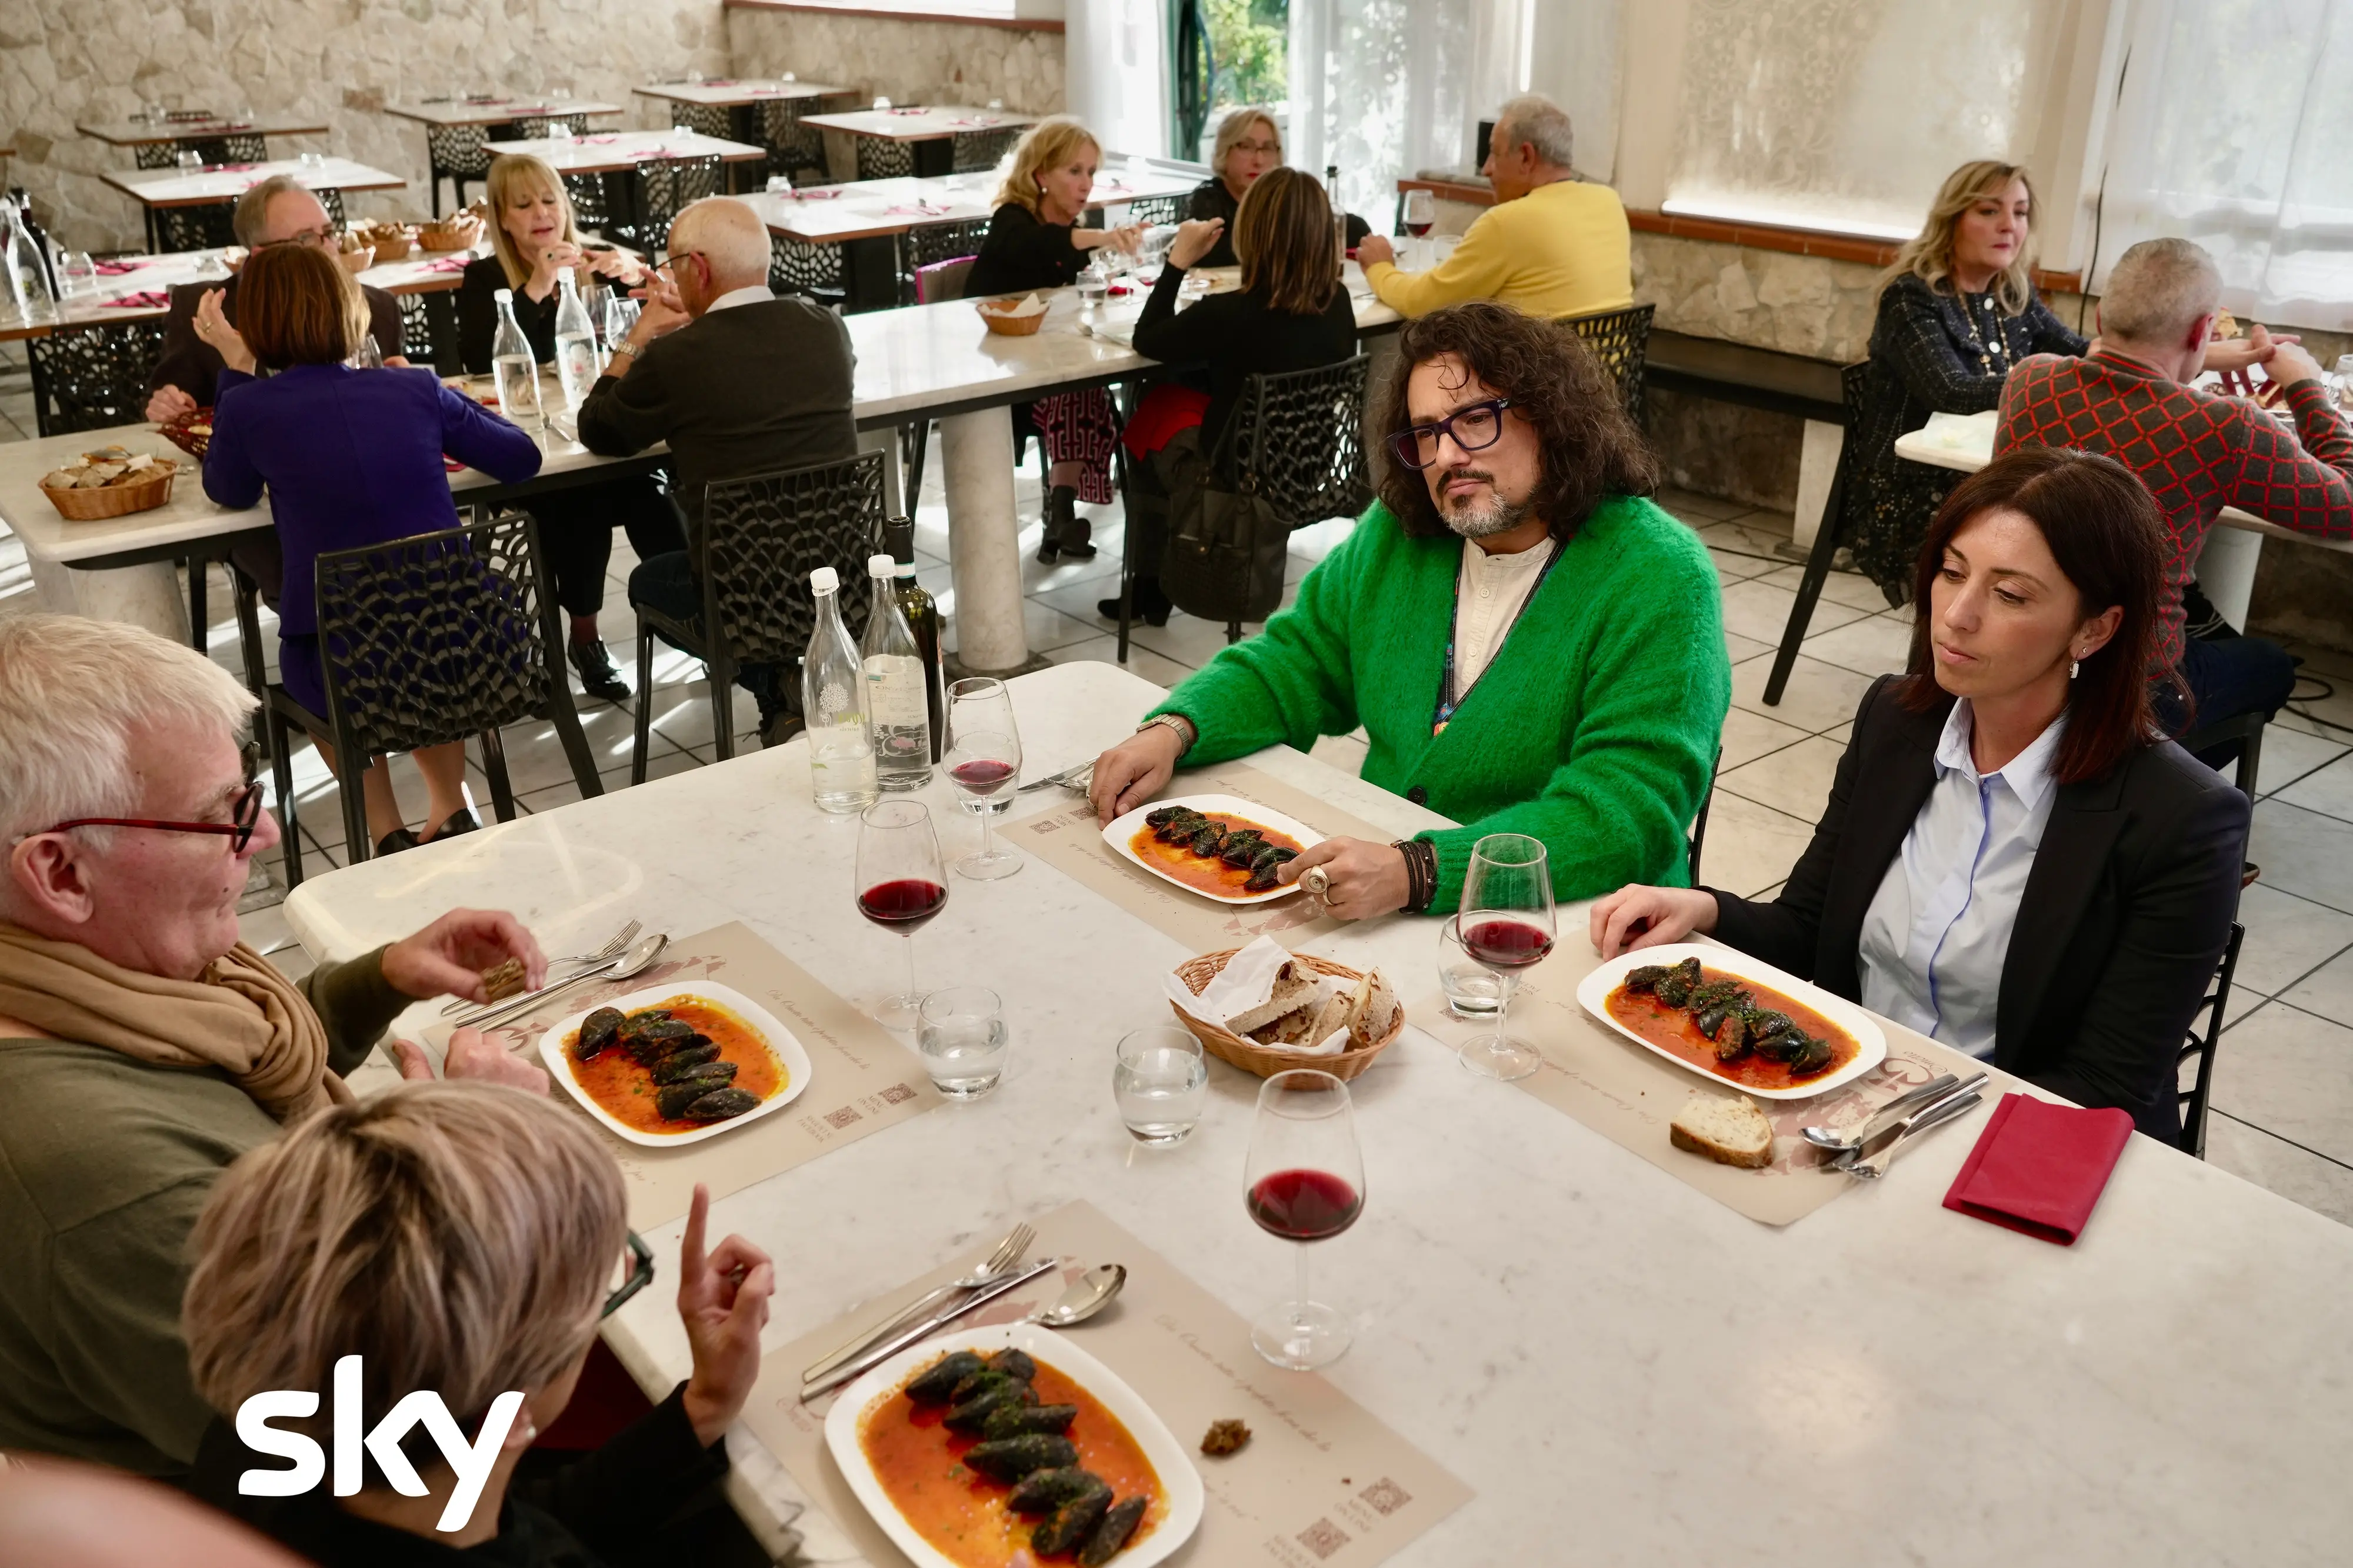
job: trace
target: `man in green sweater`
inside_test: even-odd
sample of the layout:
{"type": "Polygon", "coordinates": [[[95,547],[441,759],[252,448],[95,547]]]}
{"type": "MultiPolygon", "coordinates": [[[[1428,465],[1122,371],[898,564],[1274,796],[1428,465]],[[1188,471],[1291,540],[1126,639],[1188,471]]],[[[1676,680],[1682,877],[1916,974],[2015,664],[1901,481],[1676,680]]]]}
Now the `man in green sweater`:
{"type": "Polygon", "coordinates": [[[1365,728],[1370,742],[1363,777],[1466,825],[1389,846],[1338,837],[1311,849],[1282,868],[1342,918],[1456,910],[1473,845],[1489,833],[1528,834],[1546,844],[1556,898],[1597,897],[1635,876],[1687,885],[1686,832],[1706,793],[1731,685],[1716,576],[1695,535],[1643,497],[1657,486],[1657,466],[1607,377],[1567,329],[1486,301],[1440,310],[1406,326],[1381,411],[1389,466],[1377,502],[1256,637],[1228,647],[1174,690],[1134,736],[1098,759],[1092,798],[1104,822],[1159,795],[1179,763],[1211,764],[1282,742],[1304,751],[1320,736],[1365,728]]]}
{"type": "MultiPolygon", "coordinates": [[[[170,1479],[185,1473],[211,1413],[193,1389],[178,1326],[189,1236],[215,1178],[237,1156],[350,1092],[341,1081],[409,1002],[449,993],[484,1000],[481,970],[514,956],[535,983],[545,963],[530,936],[507,914],[456,910],[409,938],[290,984],[238,938],[237,910],[252,859],[280,840],[237,744],[254,700],[225,671],[188,648],[127,626],[40,615],[0,620],[0,1447],[75,1457],[170,1479]]],[[[461,1030],[446,1064],[450,1074],[544,1087],[544,1076],[461,1030]]],[[[431,1068],[408,1046],[403,1072],[430,1077],[431,1068]]]]}

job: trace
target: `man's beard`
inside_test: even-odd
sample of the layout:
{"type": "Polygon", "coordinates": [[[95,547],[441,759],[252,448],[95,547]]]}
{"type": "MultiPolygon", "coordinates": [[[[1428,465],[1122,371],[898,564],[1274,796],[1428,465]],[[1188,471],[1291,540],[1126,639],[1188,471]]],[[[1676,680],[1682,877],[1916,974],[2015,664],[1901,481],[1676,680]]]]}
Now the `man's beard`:
{"type": "Polygon", "coordinates": [[[1458,477],[1484,480],[1491,488],[1484,502],[1476,504],[1440,499],[1437,505],[1442,520],[1452,531],[1467,540],[1480,540],[1504,533],[1520,525],[1529,514],[1526,503],[1509,500],[1492,489],[1493,476],[1481,469],[1463,468],[1448,471],[1440,480],[1440,495],[1444,499],[1444,487],[1458,477]]]}

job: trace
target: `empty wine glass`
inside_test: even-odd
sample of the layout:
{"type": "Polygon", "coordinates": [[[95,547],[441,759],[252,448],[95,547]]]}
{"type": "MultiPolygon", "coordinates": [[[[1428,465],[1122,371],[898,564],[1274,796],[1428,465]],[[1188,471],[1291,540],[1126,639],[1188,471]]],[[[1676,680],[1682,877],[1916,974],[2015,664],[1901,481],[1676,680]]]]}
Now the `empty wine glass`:
{"type": "Polygon", "coordinates": [[[363,337],[353,353],[346,363],[351,368],[365,370],[383,367],[384,360],[377,340],[372,332],[363,337]]]}
{"type": "Polygon", "coordinates": [[[65,254],[59,263],[60,284],[64,293],[70,296],[96,293],[99,284],[99,277],[95,262],[90,253],[83,251],[72,251],[65,254]]]}
{"type": "Polygon", "coordinates": [[[175,166],[184,173],[199,173],[203,168],[203,160],[199,153],[193,149],[184,148],[175,154],[175,166]]]}
{"type": "Polygon", "coordinates": [[[901,799],[877,803],[862,814],[857,854],[856,900],[860,913],[871,922],[907,940],[907,990],[886,997],[873,1016],[888,1028],[912,1028],[919,1019],[923,994],[916,985],[912,934],[943,910],[948,892],[938,844],[927,809],[921,802],[901,799]]]}
{"type": "Polygon", "coordinates": [[[1263,1230],[1298,1245],[1295,1299],[1261,1313],[1252,1322],[1251,1343],[1263,1359],[1282,1368],[1304,1371],[1324,1366],[1346,1352],[1353,1334],[1343,1313],[1310,1299],[1307,1246],[1347,1230],[1363,1210],[1366,1184],[1347,1084],[1330,1074],[1317,1069],[1291,1069],[1269,1077],[1261,1089],[1245,1173],[1247,1212],[1263,1230]]]}
{"type": "Polygon", "coordinates": [[[1496,976],[1498,986],[1494,1032],[1463,1043],[1457,1058],[1469,1071],[1508,1081],[1536,1072],[1542,1058],[1533,1046],[1509,1038],[1505,1027],[1508,1006],[1520,973],[1542,961],[1552,951],[1556,931],[1554,898],[1545,845],[1532,837],[1509,833],[1489,835],[1476,842],[1466,875],[1456,928],[1465,953],[1496,976]]]}
{"type": "Polygon", "coordinates": [[[1009,697],[1001,679],[973,678],[953,682],[946,693],[946,742],[943,753],[943,764],[965,810],[979,816],[984,826],[982,849],[957,861],[957,873],[974,879],[997,879],[1018,872],[1023,861],[1016,853],[995,846],[992,819],[1009,806],[1017,786],[1023,753],[1009,697]]]}

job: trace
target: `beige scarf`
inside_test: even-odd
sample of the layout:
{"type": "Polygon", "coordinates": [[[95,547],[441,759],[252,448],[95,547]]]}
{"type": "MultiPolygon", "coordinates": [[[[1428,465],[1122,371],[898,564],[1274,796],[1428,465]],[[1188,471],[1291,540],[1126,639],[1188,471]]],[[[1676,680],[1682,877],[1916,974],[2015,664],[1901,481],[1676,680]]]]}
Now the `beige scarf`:
{"type": "Polygon", "coordinates": [[[257,952],[241,942],[195,981],[174,980],[125,969],[75,943],[48,940],[0,921],[0,1012],[63,1039],[100,1046],[157,1066],[218,1068],[280,1122],[291,1122],[331,1103],[349,1103],[353,1097],[338,1076],[328,1070],[325,1027],[303,994],[257,952]]]}

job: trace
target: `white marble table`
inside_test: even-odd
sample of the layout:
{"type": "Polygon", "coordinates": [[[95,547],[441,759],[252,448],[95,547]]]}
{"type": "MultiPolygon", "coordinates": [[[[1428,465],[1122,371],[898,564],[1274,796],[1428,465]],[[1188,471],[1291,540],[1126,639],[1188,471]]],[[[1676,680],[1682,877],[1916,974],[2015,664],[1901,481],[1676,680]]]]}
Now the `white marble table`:
{"type": "MultiPolygon", "coordinates": [[[[2353,1436],[2343,1305],[2353,1293],[2353,1231],[2142,1137],[2133,1138],[2082,1241],[2063,1249],[1940,1208],[1970,1138],[1930,1138],[1886,1178],[1782,1230],[1749,1222],[1518,1090],[1469,1076],[1414,1028],[1356,1087],[1369,1203],[1355,1228],[1316,1251],[1317,1295],[1352,1314],[1356,1345],[1327,1374],[1350,1395],[1477,1489],[1476,1499],[1392,1560],[1402,1568],[1508,1563],[2265,1563],[2338,1562],[2353,1514],[2341,1470],[2353,1436]]],[[[986,984],[1004,997],[1013,1044],[1008,1079],[994,1096],[885,1131],[722,1200],[712,1219],[776,1254],[782,1283],[765,1343],[776,1348],[1018,1220],[1082,1195],[1245,1315],[1284,1292],[1289,1255],[1245,1217],[1240,1185],[1256,1081],[1215,1063],[1208,1118],[1186,1146],[1160,1153],[1134,1149],[1113,1113],[1109,1053],[1120,1032],[1166,1018],[1159,976],[1187,954],[1176,942],[1034,862],[1004,882],[957,882],[946,910],[916,941],[926,984],[986,984]]],[[[900,974],[895,941],[849,917],[856,823],[815,813],[801,742],[308,880],[285,909],[314,956],[352,955],[459,904],[514,909],[553,952],[593,945],[627,916],[682,934],[738,919],[849,998],[870,1003],[900,974]]],[[[1157,691],[1109,665],[1069,664],[1013,683],[1031,777],[1076,761],[1126,732],[1157,691]]],[[[647,1389],[666,1392],[689,1362],[660,1282],[607,1323],[607,1339],[647,1389]]],[[[1398,799],[1280,747],[1251,763],[1400,835],[1438,820],[1398,799]]],[[[1437,948],[1430,921],[1394,916],[1314,945],[1424,988],[1437,948]]],[[[758,1528],[798,1499],[736,1432],[741,1503],[758,1528]]],[[[798,1519],[811,1562],[859,1561],[831,1522],[812,1510],[798,1519]]],[[[955,853],[973,834],[935,785],[928,797],[955,853]]],[[[672,1279],[676,1226],[649,1237],[672,1279]]]]}
{"type": "Polygon", "coordinates": [[[803,116],[802,124],[892,142],[916,142],[944,140],[958,135],[1023,127],[1035,123],[1038,117],[1008,111],[955,105],[932,105],[879,110],[870,109],[803,116]]]}
{"type": "Polygon", "coordinates": [[[142,171],[111,171],[100,174],[101,180],[149,208],[164,208],[232,202],[264,179],[279,174],[289,174],[306,188],[364,191],[405,188],[402,176],[332,154],[311,163],[296,158],[273,160],[235,168],[209,168],[190,174],[174,169],[142,171]]]}
{"type": "Polygon", "coordinates": [[[518,99],[421,100],[386,106],[383,112],[436,127],[454,127],[492,125],[543,119],[612,115],[623,112],[623,106],[596,100],[518,99]]]}
{"type": "Polygon", "coordinates": [[[587,136],[487,142],[484,149],[493,155],[523,154],[542,159],[559,174],[573,174],[625,172],[654,160],[716,156],[725,163],[765,160],[765,149],[745,143],[708,136],[688,129],[675,128],[591,133],[587,136]]]}
{"type": "MultiPolygon", "coordinates": [[[[224,284],[229,275],[216,249],[124,257],[133,270],[99,277],[92,291],[70,296],[63,302],[58,324],[0,329],[0,342],[46,335],[61,329],[156,319],[168,314],[168,304],[122,304],[116,302],[141,293],[165,292],[175,287],[195,283],[224,284]]],[[[489,252],[487,243],[466,251],[431,253],[416,247],[404,259],[372,267],[358,275],[360,282],[394,294],[427,293],[455,289],[462,283],[459,270],[434,265],[451,257],[467,261],[489,252]]]]}
{"type": "MultiPolygon", "coordinates": [[[[2311,547],[2353,553],[2353,541],[2329,541],[2280,527],[2237,508],[2225,508],[2217,519],[2221,527],[2210,531],[2195,572],[2201,591],[2232,625],[2244,628],[2263,539],[2268,535],[2311,547]]],[[[1999,427],[1999,409],[1968,416],[1933,413],[1926,426],[1897,438],[1895,455],[1910,461],[1971,473],[1989,463],[1999,427]]]]}
{"type": "MultiPolygon", "coordinates": [[[[858,239],[892,236],[930,225],[988,220],[1001,179],[993,170],[939,176],[905,176],[764,193],[746,197],[773,233],[810,244],[836,244],[858,239]]],[[[1136,160],[1106,167],[1099,174],[1086,205],[1092,209],[1189,194],[1199,182],[1192,173],[1136,160]]]]}
{"type": "Polygon", "coordinates": [[[692,82],[651,82],[631,89],[633,94],[697,106],[731,108],[776,100],[810,100],[857,91],[851,87],[804,81],[789,76],[776,79],[734,79],[692,82]]]}
{"type": "Polygon", "coordinates": [[[319,117],[282,113],[257,113],[244,120],[213,116],[199,120],[130,120],[108,121],[76,122],[76,132],[114,146],[136,146],[223,139],[234,136],[277,137],[329,133],[332,128],[319,117]]]}

